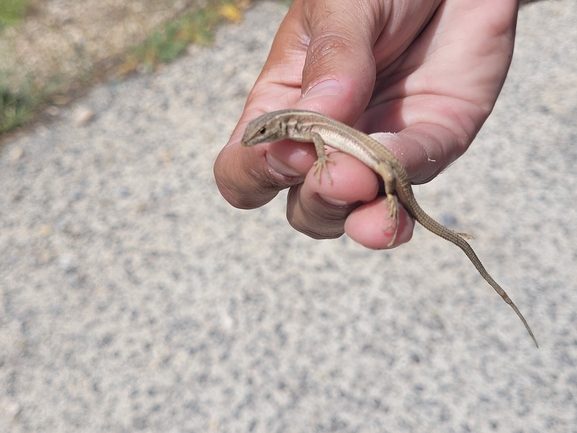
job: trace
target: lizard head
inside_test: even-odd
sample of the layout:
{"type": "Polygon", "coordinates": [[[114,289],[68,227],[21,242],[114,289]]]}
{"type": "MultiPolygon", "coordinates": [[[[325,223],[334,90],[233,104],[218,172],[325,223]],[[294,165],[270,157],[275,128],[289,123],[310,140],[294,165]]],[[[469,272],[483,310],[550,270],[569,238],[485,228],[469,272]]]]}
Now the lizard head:
{"type": "Polygon", "coordinates": [[[241,140],[241,144],[246,147],[266,142],[273,142],[281,140],[287,137],[287,129],[286,120],[277,112],[274,112],[265,114],[250,122],[247,126],[244,134],[241,140]]]}

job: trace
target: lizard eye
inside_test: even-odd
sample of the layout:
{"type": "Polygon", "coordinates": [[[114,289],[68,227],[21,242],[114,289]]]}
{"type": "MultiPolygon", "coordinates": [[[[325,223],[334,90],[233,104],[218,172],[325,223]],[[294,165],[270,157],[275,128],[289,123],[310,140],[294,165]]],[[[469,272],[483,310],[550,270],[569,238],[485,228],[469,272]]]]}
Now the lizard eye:
{"type": "Polygon", "coordinates": [[[259,134],[261,135],[265,135],[267,130],[265,126],[264,126],[259,130],[259,134]]]}

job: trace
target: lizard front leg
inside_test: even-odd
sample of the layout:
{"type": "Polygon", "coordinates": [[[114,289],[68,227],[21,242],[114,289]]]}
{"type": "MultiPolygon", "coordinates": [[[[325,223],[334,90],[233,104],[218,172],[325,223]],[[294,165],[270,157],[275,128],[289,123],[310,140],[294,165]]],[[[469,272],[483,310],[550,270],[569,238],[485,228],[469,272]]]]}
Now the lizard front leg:
{"type": "Polygon", "coordinates": [[[328,169],[327,164],[330,163],[334,163],[327,155],[324,147],[325,143],[320,134],[311,131],[310,135],[310,139],[314,144],[317,155],[317,159],[314,164],[314,173],[317,177],[319,184],[321,181],[321,177],[323,170],[325,170],[330,183],[332,184],[332,178],[328,169]]]}

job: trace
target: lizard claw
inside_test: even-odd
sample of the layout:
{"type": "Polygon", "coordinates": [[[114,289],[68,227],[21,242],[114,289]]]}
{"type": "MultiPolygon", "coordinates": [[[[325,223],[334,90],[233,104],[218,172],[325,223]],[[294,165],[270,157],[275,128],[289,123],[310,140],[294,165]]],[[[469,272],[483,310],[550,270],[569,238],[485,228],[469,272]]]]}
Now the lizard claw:
{"type": "Polygon", "coordinates": [[[333,161],[326,156],[322,157],[323,156],[319,156],[317,160],[313,163],[314,170],[313,172],[317,177],[318,182],[320,183],[323,170],[326,171],[329,182],[331,185],[333,181],[327,166],[328,163],[333,163],[333,161]]]}
{"type": "Polygon", "coordinates": [[[465,239],[468,239],[471,240],[476,238],[474,236],[467,233],[465,233],[459,232],[458,235],[465,239]]]}

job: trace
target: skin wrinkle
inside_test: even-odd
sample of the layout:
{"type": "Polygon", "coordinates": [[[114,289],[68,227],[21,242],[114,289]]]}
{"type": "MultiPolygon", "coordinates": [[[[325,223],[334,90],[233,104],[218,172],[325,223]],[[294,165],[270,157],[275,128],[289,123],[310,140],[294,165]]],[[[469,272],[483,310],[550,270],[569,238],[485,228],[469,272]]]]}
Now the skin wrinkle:
{"type": "MultiPolygon", "coordinates": [[[[477,101],[483,99],[472,95],[468,101],[461,96],[452,103],[471,103],[470,109],[457,111],[453,108],[451,103],[445,103],[442,111],[448,110],[452,115],[442,117],[442,119],[454,119],[457,123],[453,125],[436,124],[440,127],[447,129],[456,138],[456,146],[449,159],[454,160],[464,152],[476,134],[479,122],[477,118],[486,118],[490,113],[494,104],[487,103],[481,106],[477,101]]],[[[444,148],[438,140],[428,140],[419,144],[427,161],[440,158],[430,158],[431,152],[436,155],[440,154],[446,159],[449,155],[444,153],[444,148]],[[435,145],[431,146],[434,141],[435,145]]],[[[498,39],[495,45],[508,46],[510,42],[510,25],[507,25],[506,20],[502,20],[502,22],[495,24],[492,30],[498,39]],[[507,39],[500,45],[501,35],[505,35],[507,39]]],[[[410,77],[411,69],[404,68],[396,75],[402,77],[392,88],[397,90],[396,98],[406,98],[412,96],[405,90],[408,79],[404,77],[410,77]]],[[[378,107],[382,110],[384,105],[388,105],[387,94],[381,94],[379,98],[373,98],[370,103],[370,107],[378,107]]],[[[391,89],[391,85],[394,80],[390,80],[390,70],[379,75],[387,77],[383,79],[379,78],[377,86],[391,89]]],[[[496,51],[500,52],[503,48],[493,46],[489,48],[482,46],[478,49],[486,51],[481,53],[486,58],[496,51]]],[[[423,96],[422,90],[415,88],[411,93],[423,96]]],[[[430,89],[428,94],[439,96],[448,95],[442,91],[431,94],[430,89]]],[[[414,123],[414,119],[403,126],[407,127],[414,123]]],[[[429,51],[425,53],[425,58],[433,54],[429,51]]],[[[432,177],[442,169],[435,169],[432,177]]],[[[403,128],[398,127],[392,132],[397,132],[403,128]]],[[[404,59],[399,62],[399,67],[406,60],[404,59]]],[[[441,49],[441,47],[437,47],[434,51],[441,49]]],[[[424,84],[424,88],[431,87],[424,84]]]]}
{"type": "Polygon", "coordinates": [[[420,160],[413,157],[412,161],[407,165],[411,168],[417,166],[419,171],[413,173],[411,181],[415,184],[423,184],[429,181],[445,169],[445,167],[441,162],[449,159],[453,161],[459,156],[455,155],[452,159],[447,157],[445,148],[440,140],[436,138],[437,134],[430,136],[424,141],[421,135],[431,131],[430,125],[414,125],[410,131],[405,131],[398,134],[402,137],[407,137],[415,143],[414,147],[420,149],[420,160]],[[432,173],[427,176],[420,175],[421,172],[432,173]],[[436,167],[430,171],[431,166],[436,167]]]}
{"type": "MultiPolygon", "coordinates": [[[[301,192],[302,184],[289,189],[289,198],[286,213],[289,224],[296,230],[314,239],[325,239],[328,231],[333,239],[344,235],[344,228],[341,221],[343,213],[347,213],[358,205],[358,203],[354,203],[344,206],[336,206],[323,200],[318,193],[311,195],[307,201],[303,200],[301,192]],[[323,229],[322,234],[312,228],[309,220],[304,224],[305,220],[301,217],[297,216],[303,212],[307,213],[312,220],[322,223],[323,229]]],[[[316,227],[317,225],[311,225],[316,227]]]]}
{"type": "Polygon", "coordinates": [[[346,39],[340,38],[336,38],[330,33],[315,39],[315,42],[310,47],[309,54],[306,59],[306,64],[313,69],[325,69],[325,65],[330,65],[332,60],[332,54],[336,51],[340,52],[345,51],[352,53],[351,46],[346,39]]]}
{"type": "Polygon", "coordinates": [[[371,63],[374,63],[373,56],[371,52],[360,53],[354,50],[352,45],[344,38],[337,37],[329,32],[315,38],[309,49],[305,62],[303,79],[304,83],[309,83],[306,87],[307,91],[318,83],[327,79],[339,77],[338,70],[334,68],[335,63],[333,59],[338,55],[340,57],[344,51],[350,53],[351,58],[360,56],[371,59],[371,63]],[[321,70],[325,71],[322,77],[317,78],[313,83],[309,76],[315,76],[317,70],[321,70]]]}
{"type": "MultiPolygon", "coordinates": [[[[470,111],[462,110],[460,116],[450,104],[443,104],[443,111],[446,112],[454,113],[453,121],[453,125],[448,125],[438,122],[431,121],[414,123],[408,128],[410,132],[417,131],[425,135],[429,132],[427,139],[417,141],[417,145],[421,148],[425,158],[423,162],[436,161],[432,164],[437,166],[431,175],[422,180],[422,182],[429,181],[446,168],[439,162],[444,161],[447,167],[465,152],[476,134],[477,130],[475,121],[473,119],[468,126],[463,124],[467,122],[463,117],[463,112],[470,113],[470,111]],[[431,130],[431,125],[435,125],[438,129],[455,138],[456,145],[448,149],[442,144],[441,135],[438,131],[434,136],[430,134],[431,130]]],[[[442,115],[441,118],[448,119],[448,115],[442,115]]],[[[421,183],[419,178],[418,182],[421,183]]]]}
{"type": "MultiPolygon", "coordinates": [[[[413,60],[414,66],[410,64],[396,72],[397,78],[394,80],[390,69],[379,74],[378,82],[376,92],[383,88],[390,89],[387,93],[389,93],[396,88],[407,86],[407,81],[411,77],[411,73],[420,65],[419,58],[413,60]],[[404,77],[401,80],[398,76],[404,77]],[[383,79],[384,76],[388,79],[383,79]],[[394,87],[391,89],[391,84],[394,87]]],[[[400,89],[391,97],[398,97],[410,95],[412,93],[422,94],[421,87],[428,87],[424,84],[423,86],[419,86],[411,91],[405,93],[400,89]]],[[[424,56],[424,60],[441,50],[445,47],[450,47],[447,42],[444,46],[438,46],[432,51],[430,49],[425,48],[424,56]]],[[[386,93],[377,98],[373,98],[370,105],[375,105],[380,101],[386,100],[386,93]]],[[[489,49],[482,45],[479,49],[492,52],[501,51],[492,47],[489,49]]],[[[405,59],[399,62],[400,67],[405,60],[405,59]]],[[[505,28],[504,23],[502,28],[505,28]]]]}
{"type": "Polygon", "coordinates": [[[406,14],[398,7],[389,12],[389,17],[383,29],[373,43],[373,48],[375,52],[380,53],[380,57],[376,59],[377,68],[382,71],[386,64],[390,63],[389,59],[393,59],[392,63],[396,63],[398,59],[413,42],[421,36],[423,30],[430,24],[431,18],[436,12],[442,0],[438,0],[435,4],[432,5],[429,14],[421,19],[419,24],[416,27],[416,20],[404,20],[398,17],[406,14]],[[392,46],[390,42],[391,41],[405,41],[398,47],[388,53],[387,48],[392,46]],[[398,28],[393,25],[388,25],[388,23],[398,23],[398,28]],[[412,30],[414,27],[420,28],[416,32],[412,30]],[[407,26],[407,21],[411,23],[411,26],[407,26]],[[410,39],[406,35],[413,35],[410,39]]]}
{"type": "MultiPolygon", "coordinates": [[[[327,79],[339,79],[339,63],[332,60],[336,57],[342,57],[343,53],[348,53],[351,59],[361,57],[368,59],[374,64],[373,53],[369,49],[372,44],[367,44],[370,33],[370,26],[365,25],[361,28],[357,27],[351,28],[352,23],[349,18],[349,4],[346,8],[329,10],[328,8],[321,13],[316,13],[315,9],[319,7],[316,1],[303,1],[304,6],[308,11],[306,22],[310,36],[307,55],[305,59],[303,81],[303,94],[307,93],[315,85],[327,79]],[[363,53],[358,52],[358,46],[366,47],[367,51],[363,53]],[[319,70],[324,71],[323,76],[316,76],[319,70]],[[344,19],[339,18],[342,14],[347,14],[344,19]],[[315,81],[310,79],[310,77],[316,77],[315,81]],[[336,27],[338,31],[334,31],[336,27]]],[[[365,23],[374,17],[366,8],[364,2],[357,2],[358,13],[364,15],[355,22],[365,23]]],[[[338,7],[341,3],[335,1],[330,7],[338,7]]],[[[357,61],[362,65],[368,62],[357,61]]]]}
{"type": "MultiPolygon", "coordinates": [[[[382,63],[387,63],[387,56],[382,56],[382,58],[377,60],[377,68],[381,69],[377,75],[375,88],[371,99],[370,106],[375,106],[381,101],[385,101],[389,98],[394,99],[408,96],[403,90],[407,81],[412,75],[412,74],[422,68],[423,63],[426,63],[426,59],[436,53],[440,47],[438,47],[432,52],[424,47],[422,49],[423,51],[422,58],[409,51],[403,51],[407,47],[403,47],[402,54],[391,63],[384,68],[382,63]],[[391,95],[392,91],[396,93],[391,95]]],[[[413,43],[418,44],[417,39],[423,35],[419,31],[419,35],[406,43],[407,46],[413,43]]],[[[430,31],[431,26],[437,26],[438,24],[429,23],[426,31],[430,31]]]]}
{"type": "Polygon", "coordinates": [[[418,183],[423,183],[430,180],[444,169],[442,162],[446,160],[451,163],[464,153],[477,132],[477,124],[474,119],[472,113],[480,109],[472,102],[450,97],[441,98],[435,94],[428,95],[418,94],[412,98],[401,98],[381,104],[370,110],[370,117],[362,119],[369,125],[374,125],[369,129],[362,123],[356,124],[357,128],[371,133],[385,131],[399,133],[400,137],[407,136],[412,136],[413,156],[410,161],[400,155],[399,158],[403,161],[412,180],[418,183]],[[447,150],[438,135],[455,137],[456,145],[447,150]],[[432,105],[427,109],[416,112],[412,109],[412,105],[417,104],[422,107],[423,103],[418,100],[424,98],[429,99],[432,105]],[[430,171],[430,166],[436,166],[434,170],[424,177],[418,173],[430,171]],[[431,124],[437,127],[435,135],[431,134],[431,124]],[[462,108],[465,103],[471,105],[469,109],[462,108]],[[423,139],[414,134],[423,134],[427,138],[423,139]],[[396,113],[397,121],[393,118],[392,113],[396,113]],[[455,103],[461,108],[455,111],[455,103]],[[415,149],[419,149],[417,158],[415,154],[415,149]],[[419,172],[415,172],[414,167],[419,167],[419,172]],[[452,124],[447,123],[447,119],[451,119],[452,124]]]}
{"type": "MultiPolygon", "coordinates": [[[[365,23],[372,21],[376,25],[375,17],[378,11],[370,10],[371,6],[362,1],[356,1],[354,6],[350,4],[351,0],[339,1],[333,1],[331,7],[345,3],[347,7],[337,10],[330,10],[326,9],[325,13],[316,14],[315,11],[319,6],[317,1],[313,0],[303,0],[306,20],[308,26],[309,34],[313,34],[313,30],[319,29],[323,33],[334,27],[336,20],[332,15],[339,14],[343,14],[348,17],[351,9],[355,9],[356,15],[359,19],[358,22],[365,23]],[[324,24],[330,21],[330,27],[324,24]],[[312,23],[311,18],[314,18],[316,21],[312,23]],[[329,21],[328,18],[334,18],[329,21]]],[[[347,36],[351,38],[355,36],[359,35],[359,28],[350,29],[347,36]]],[[[346,19],[344,20],[338,20],[340,31],[344,28],[342,25],[350,20],[346,19]]],[[[368,28],[372,28],[369,24],[368,28]]],[[[366,31],[362,33],[368,33],[366,31]]]]}

